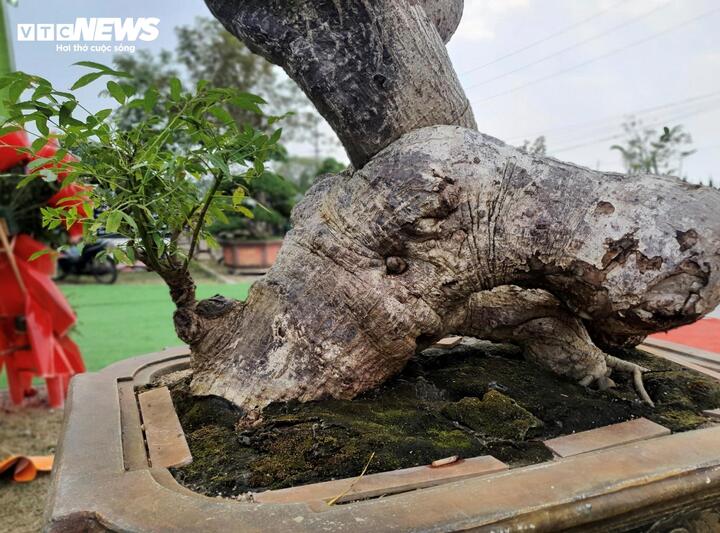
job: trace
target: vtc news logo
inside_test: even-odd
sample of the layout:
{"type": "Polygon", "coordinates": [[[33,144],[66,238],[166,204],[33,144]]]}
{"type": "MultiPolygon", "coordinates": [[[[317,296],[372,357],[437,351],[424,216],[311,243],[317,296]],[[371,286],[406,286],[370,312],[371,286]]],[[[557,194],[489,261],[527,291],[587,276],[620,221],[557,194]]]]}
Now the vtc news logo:
{"type": "Polygon", "coordinates": [[[138,41],[154,41],[159,35],[158,25],[160,20],[154,17],[148,18],[76,18],[75,22],[61,24],[43,23],[17,24],[17,41],[138,41]]]}

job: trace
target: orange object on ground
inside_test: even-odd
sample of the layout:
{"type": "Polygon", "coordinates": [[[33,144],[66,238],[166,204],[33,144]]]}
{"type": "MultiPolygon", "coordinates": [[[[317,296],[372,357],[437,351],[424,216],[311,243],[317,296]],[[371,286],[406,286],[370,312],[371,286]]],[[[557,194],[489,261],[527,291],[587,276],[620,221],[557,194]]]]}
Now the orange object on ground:
{"type": "Polygon", "coordinates": [[[706,318],[692,324],[673,329],[667,332],[651,335],[651,338],[668,341],[704,350],[718,353],[720,358],[720,319],[714,318],[706,318]]]}
{"type": "Polygon", "coordinates": [[[0,461],[0,476],[6,472],[13,471],[13,480],[17,482],[29,482],[35,479],[38,472],[50,472],[53,465],[54,456],[31,456],[13,455],[6,459],[0,461]]]}

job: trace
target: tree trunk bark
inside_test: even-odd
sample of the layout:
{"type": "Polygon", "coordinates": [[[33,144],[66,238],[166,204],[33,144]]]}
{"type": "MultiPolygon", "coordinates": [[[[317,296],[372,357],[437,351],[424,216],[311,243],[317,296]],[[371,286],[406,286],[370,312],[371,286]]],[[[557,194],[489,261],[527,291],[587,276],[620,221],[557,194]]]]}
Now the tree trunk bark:
{"type": "Polygon", "coordinates": [[[443,40],[448,40],[459,22],[462,11],[462,0],[297,0],[289,8],[286,0],[206,0],[210,9],[229,31],[243,40],[250,49],[283,68],[300,86],[338,135],[355,167],[360,168],[380,150],[405,133],[425,126],[445,124],[476,128],[472,111],[450,62],[443,40]],[[433,7],[428,17],[423,7],[425,3],[433,7]]]}
{"type": "Polygon", "coordinates": [[[396,374],[416,351],[451,333],[521,344],[528,358],[586,385],[612,386],[609,374],[613,368],[638,374],[642,369],[608,356],[597,347],[633,344],[648,334],[695,321],[720,303],[720,191],[687,184],[676,178],[645,175],[634,177],[598,172],[548,158],[534,157],[474,130],[472,115],[443,46],[459,21],[461,1],[359,0],[299,0],[290,8],[279,0],[207,0],[215,15],[249,46],[285,68],[304,89],[338,133],[356,167],[342,174],[324,176],[293,211],[293,227],[272,270],[253,286],[246,304],[217,298],[181,308],[175,316],[193,353],[193,392],[222,396],[247,410],[249,420],[271,401],[351,398],[396,374]]]}

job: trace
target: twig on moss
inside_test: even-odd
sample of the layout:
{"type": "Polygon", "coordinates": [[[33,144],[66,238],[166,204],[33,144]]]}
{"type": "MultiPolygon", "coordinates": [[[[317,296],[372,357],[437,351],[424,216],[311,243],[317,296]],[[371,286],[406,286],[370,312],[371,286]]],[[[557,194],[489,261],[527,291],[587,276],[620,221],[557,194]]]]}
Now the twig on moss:
{"type": "Polygon", "coordinates": [[[349,493],[355,486],[364,476],[373,458],[374,458],[375,452],[372,452],[365,466],[359,476],[349,485],[347,489],[327,502],[327,505],[332,506],[340,499],[349,493]]]}

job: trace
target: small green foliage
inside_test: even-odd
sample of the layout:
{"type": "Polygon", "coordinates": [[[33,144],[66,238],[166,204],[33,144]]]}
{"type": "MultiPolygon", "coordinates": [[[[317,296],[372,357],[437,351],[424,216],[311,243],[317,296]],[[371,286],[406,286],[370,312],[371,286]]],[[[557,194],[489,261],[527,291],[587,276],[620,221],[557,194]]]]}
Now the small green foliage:
{"type": "Polygon", "coordinates": [[[620,151],[628,173],[632,175],[647,173],[666,175],[671,175],[680,171],[683,159],[693,154],[696,151],[688,148],[692,143],[692,137],[679,124],[671,128],[664,127],[661,133],[652,128],[646,127],[637,119],[631,118],[622,125],[627,138],[624,145],[612,145],[610,149],[620,151]]]}
{"type": "Polygon", "coordinates": [[[170,91],[161,91],[153,85],[139,91],[127,74],[95,62],[79,62],[80,66],[91,69],[73,84],[71,91],[107,77],[106,92],[120,107],[115,114],[110,108],[91,113],[71,93],[57,90],[45,79],[19,71],[0,78],[0,89],[6,89],[5,104],[9,117],[1,126],[5,132],[21,128],[35,137],[31,150],[36,151],[52,139],[57,140],[62,148],[52,157],[39,158],[28,166],[30,173],[20,186],[36,180],[55,182],[58,174],[67,174],[62,185],[78,182],[87,188],[70,203],[42,209],[43,225],[50,229],[75,221],[85,222],[85,240],[92,241],[99,232],[119,234],[127,238],[127,244],[113,251],[117,260],[131,262],[138,257],[162,275],[186,269],[200,239],[212,239],[206,228],[210,224],[227,220],[224,211],[233,211],[246,216],[252,215],[245,203],[247,183],[265,172],[265,163],[279,148],[280,129],[266,133],[228,119],[227,109],[237,108],[249,113],[262,115],[263,98],[230,88],[219,88],[200,81],[193,89],[185,88],[176,77],[169,80],[170,91]],[[144,112],[132,128],[119,127],[114,118],[133,108],[142,108],[144,112]],[[179,245],[179,239],[186,232],[191,242],[186,252],[179,245]],[[63,161],[68,153],[76,154],[81,160],[63,161]],[[77,204],[84,204],[87,217],[77,204]]]}

